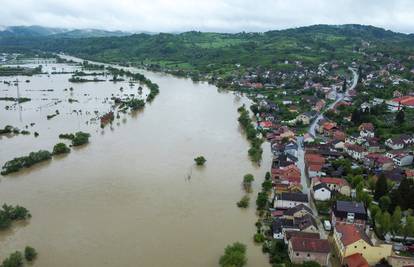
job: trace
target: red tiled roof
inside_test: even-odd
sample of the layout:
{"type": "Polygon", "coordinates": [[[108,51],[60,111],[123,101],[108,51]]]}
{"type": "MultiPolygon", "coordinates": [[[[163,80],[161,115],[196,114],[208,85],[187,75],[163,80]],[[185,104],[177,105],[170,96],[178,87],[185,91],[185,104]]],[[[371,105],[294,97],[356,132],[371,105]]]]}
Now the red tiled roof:
{"type": "Polygon", "coordinates": [[[330,245],[328,241],[329,240],[327,240],[312,238],[292,237],[289,242],[291,242],[293,251],[311,252],[320,253],[329,253],[330,251],[330,245]]]}
{"type": "Polygon", "coordinates": [[[359,126],[359,130],[372,131],[370,132],[374,131],[374,125],[371,123],[363,123],[359,126]]]}
{"type": "Polygon", "coordinates": [[[351,267],[369,267],[369,265],[365,258],[360,253],[357,253],[353,254],[344,258],[344,262],[346,266],[351,267]]]}
{"type": "Polygon", "coordinates": [[[367,236],[356,226],[352,224],[337,224],[335,228],[337,232],[341,234],[341,241],[345,247],[361,239],[364,239],[367,243],[371,243],[370,242],[367,236]]]}
{"type": "Polygon", "coordinates": [[[324,129],[326,130],[330,130],[334,128],[335,126],[336,128],[336,124],[330,122],[326,122],[323,126],[324,129]]]}
{"type": "Polygon", "coordinates": [[[273,123],[269,121],[264,121],[260,122],[260,125],[261,127],[270,128],[273,126],[273,123]]]}
{"type": "Polygon", "coordinates": [[[344,141],[346,137],[346,134],[343,132],[338,130],[334,132],[334,139],[344,141]]]}
{"type": "Polygon", "coordinates": [[[319,154],[307,153],[305,155],[305,162],[309,164],[324,164],[325,162],[325,158],[319,154]]]}
{"type": "Polygon", "coordinates": [[[310,171],[314,171],[318,172],[322,169],[323,165],[321,164],[310,164],[308,168],[309,168],[310,171]]]}
{"type": "Polygon", "coordinates": [[[285,236],[287,240],[291,240],[289,239],[297,237],[301,238],[305,238],[318,239],[320,238],[320,234],[318,233],[311,233],[299,231],[285,231],[285,236]]]}
{"type": "Polygon", "coordinates": [[[392,99],[392,101],[397,103],[401,103],[401,105],[403,105],[414,106],[414,97],[412,96],[405,96],[401,97],[392,99]]]}
{"type": "Polygon", "coordinates": [[[323,177],[319,178],[319,180],[321,183],[332,184],[340,185],[341,186],[348,185],[348,182],[345,180],[341,178],[329,177],[323,177]]]}

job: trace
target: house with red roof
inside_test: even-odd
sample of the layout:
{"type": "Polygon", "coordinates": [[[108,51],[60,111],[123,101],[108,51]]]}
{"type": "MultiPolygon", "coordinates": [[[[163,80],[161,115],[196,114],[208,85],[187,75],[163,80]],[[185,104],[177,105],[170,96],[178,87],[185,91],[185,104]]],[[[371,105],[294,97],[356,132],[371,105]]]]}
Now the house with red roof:
{"type": "Polygon", "coordinates": [[[335,244],[335,248],[341,262],[341,264],[345,264],[345,260],[346,258],[355,254],[360,253],[363,258],[367,261],[369,265],[374,265],[384,258],[386,259],[392,255],[392,245],[386,244],[374,244],[364,231],[360,228],[353,224],[337,224],[334,229],[333,239],[335,244]]]}
{"type": "Polygon", "coordinates": [[[307,169],[308,175],[311,179],[312,178],[324,175],[323,171],[322,173],[322,168],[325,163],[325,158],[319,154],[314,153],[306,152],[305,157],[305,165],[307,169]]]}
{"type": "Polygon", "coordinates": [[[364,137],[365,138],[371,138],[375,136],[374,129],[374,125],[371,123],[362,123],[358,128],[358,129],[360,132],[360,136],[364,137]]]}
{"type": "Polygon", "coordinates": [[[397,111],[401,109],[403,107],[410,108],[414,108],[414,96],[411,96],[407,95],[409,96],[404,96],[395,98],[390,100],[386,102],[388,106],[388,109],[392,111],[397,111]]]}
{"type": "Polygon", "coordinates": [[[349,156],[356,160],[362,160],[368,153],[368,151],[363,147],[359,145],[355,144],[345,143],[344,150],[349,156]]]}
{"type": "Polygon", "coordinates": [[[370,267],[368,263],[361,253],[355,253],[355,254],[345,257],[344,262],[344,266],[347,267],[370,267]]]}
{"type": "Polygon", "coordinates": [[[299,168],[294,164],[290,164],[290,165],[283,167],[272,169],[272,175],[274,180],[278,180],[290,182],[288,183],[292,184],[300,184],[301,180],[301,173],[299,168]]]}
{"type": "Polygon", "coordinates": [[[329,241],[325,239],[313,238],[309,238],[294,236],[288,242],[288,251],[289,257],[292,263],[298,264],[302,264],[306,261],[314,261],[318,263],[322,266],[328,266],[328,260],[330,256],[330,250],[331,252],[329,241]]]}
{"type": "Polygon", "coordinates": [[[312,180],[312,186],[314,186],[320,183],[323,183],[327,185],[331,191],[335,191],[338,192],[343,195],[350,196],[351,194],[351,188],[349,184],[345,179],[332,177],[319,177],[312,180]]]}
{"type": "Polygon", "coordinates": [[[364,165],[370,168],[373,168],[386,171],[391,170],[394,168],[394,163],[392,159],[384,155],[377,153],[369,153],[364,159],[364,165]]]}

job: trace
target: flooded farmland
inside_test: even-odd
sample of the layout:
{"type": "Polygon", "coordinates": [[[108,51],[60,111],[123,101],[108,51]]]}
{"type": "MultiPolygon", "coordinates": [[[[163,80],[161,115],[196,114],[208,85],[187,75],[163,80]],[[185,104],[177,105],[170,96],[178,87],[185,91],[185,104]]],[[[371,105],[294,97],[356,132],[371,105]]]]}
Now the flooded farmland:
{"type": "Polygon", "coordinates": [[[42,149],[50,150],[60,141],[59,134],[83,131],[91,134],[90,143],[84,147],[73,148],[71,153],[0,178],[0,203],[20,204],[29,209],[33,216],[26,224],[16,224],[9,230],[0,232],[0,258],[28,245],[35,247],[39,254],[34,266],[50,267],[59,266],[216,266],[225,246],[238,240],[248,245],[248,266],[268,266],[266,258],[252,240],[256,221],[254,201],[266,171],[270,169],[270,150],[265,144],[262,167],[254,166],[247,157],[248,144],[239,127],[237,108],[249,100],[229,92],[219,92],[215,86],[158,73],[142,72],[147,78],[159,85],[160,94],[140,111],[120,113],[111,124],[101,129],[99,117],[113,109],[112,97],[132,96],[143,100],[149,92],[145,86],[124,81],[112,82],[110,76],[98,76],[105,81],[72,83],[68,80],[79,66],[67,64],[49,64],[42,69],[48,72],[60,72],[64,74],[44,74],[27,77],[0,77],[0,97],[17,97],[17,89],[20,96],[32,99],[20,104],[10,101],[0,101],[0,128],[10,125],[29,131],[29,135],[0,136],[0,164],[18,156],[42,149]],[[244,194],[240,184],[245,173],[254,173],[256,190],[251,194],[251,207],[246,210],[237,209],[236,203],[244,194]],[[208,160],[204,167],[194,167],[193,158],[201,154],[208,160]],[[58,115],[48,118],[57,111],[58,115]]]}

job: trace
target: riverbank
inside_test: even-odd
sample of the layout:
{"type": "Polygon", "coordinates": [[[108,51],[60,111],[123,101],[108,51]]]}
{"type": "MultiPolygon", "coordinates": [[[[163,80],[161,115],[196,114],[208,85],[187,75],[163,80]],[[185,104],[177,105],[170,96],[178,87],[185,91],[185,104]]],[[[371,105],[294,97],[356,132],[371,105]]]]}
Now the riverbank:
{"type": "MultiPolygon", "coordinates": [[[[28,225],[17,225],[11,232],[0,235],[0,257],[30,243],[40,253],[35,265],[42,266],[137,266],[216,266],[225,246],[236,241],[247,244],[248,266],[268,266],[266,258],[252,240],[256,219],[254,205],[246,210],[240,210],[235,204],[243,195],[241,183],[244,174],[251,173],[258,178],[254,185],[255,193],[260,189],[260,180],[269,168],[271,153],[268,146],[264,146],[262,167],[258,168],[251,163],[247,153],[249,146],[237,122],[237,108],[251,101],[228,92],[218,92],[216,87],[203,83],[194,83],[187,79],[178,79],[168,75],[143,71],[144,75],[159,85],[162,93],[142,111],[131,117],[121,118],[119,125],[115,123],[112,130],[108,127],[91,132],[91,143],[80,151],[76,150],[63,159],[53,159],[53,164],[46,163],[1,180],[0,194],[11,203],[17,203],[28,208],[34,216],[28,225]],[[205,168],[192,170],[192,179],[185,181],[194,159],[200,153],[208,159],[205,168]]],[[[36,142],[28,136],[18,136],[0,141],[7,152],[0,155],[1,163],[28,147],[33,150],[56,142],[49,142],[63,132],[73,132],[73,127],[86,131],[90,128],[81,121],[68,121],[62,111],[60,115],[49,121],[60,127],[59,134],[42,131],[36,142]]],[[[83,93],[106,90],[99,82],[97,86],[89,84],[74,86],[74,92],[83,93]]],[[[60,75],[53,81],[54,87],[66,87],[62,83],[68,79],[60,75]]],[[[50,87],[32,77],[31,86],[50,87]]],[[[8,120],[19,120],[17,110],[8,120]]],[[[23,114],[22,123],[34,119],[23,114]]]]}

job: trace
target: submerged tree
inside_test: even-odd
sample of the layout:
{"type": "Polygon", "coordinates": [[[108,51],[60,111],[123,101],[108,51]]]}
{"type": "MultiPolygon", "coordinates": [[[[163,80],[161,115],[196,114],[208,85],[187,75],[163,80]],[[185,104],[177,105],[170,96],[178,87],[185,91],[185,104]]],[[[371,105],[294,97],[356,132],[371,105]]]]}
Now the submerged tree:
{"type": "Polygon", "coordinates": [[[246,245],[243,244],[238,242],[236,242],[231,245],[227,246],[225,249],[225,253],[220,258],[219,263],[221,267],[240,267],[244,266],[247,262],[246,253],[246,245]]]}
{"type": "Polygon", "coordinates": [[[205,164],[206,160],[203,156],[199,156],[194,159],[194,160],[196,163],[196,165],[201,166],[205,164]]]}

